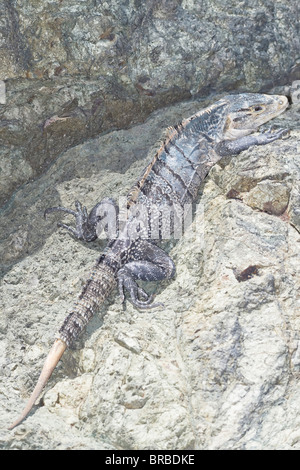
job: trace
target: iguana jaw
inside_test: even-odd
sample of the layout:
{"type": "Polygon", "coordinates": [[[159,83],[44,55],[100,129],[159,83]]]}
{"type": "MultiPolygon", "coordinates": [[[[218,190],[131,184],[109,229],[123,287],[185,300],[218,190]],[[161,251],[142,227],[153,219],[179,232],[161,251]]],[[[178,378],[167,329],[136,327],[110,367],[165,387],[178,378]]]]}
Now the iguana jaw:
{"type": "Polygon", "coordinates": [[[248,135],[255,131],[263,124],[283,113],[288,106],[288,99],[284,96],[278,95],[248,94],[244,94],[240,95],[229,95],[223,99],[228,100],[229,104],[228,114],[224,128],[223,139],[233,140],[248,135]],[[237,96],[238,96],[238,99],[232,99],[237,96]]]}

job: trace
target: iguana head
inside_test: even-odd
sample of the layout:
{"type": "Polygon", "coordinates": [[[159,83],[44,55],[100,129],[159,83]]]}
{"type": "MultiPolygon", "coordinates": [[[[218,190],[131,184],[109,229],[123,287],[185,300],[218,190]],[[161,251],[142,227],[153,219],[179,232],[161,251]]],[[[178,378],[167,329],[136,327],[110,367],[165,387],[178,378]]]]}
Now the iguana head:
{"type": "Polygon", "coordinates": [[[284,112],[288,105],[288,100],[285,96],[248,93],[242,94],[224,96],[223,100],[228,103],[228,112],[224,130],[224,138],[230,140],[238,138],[249,134],[256,130],[258,127],[284,112]]]}

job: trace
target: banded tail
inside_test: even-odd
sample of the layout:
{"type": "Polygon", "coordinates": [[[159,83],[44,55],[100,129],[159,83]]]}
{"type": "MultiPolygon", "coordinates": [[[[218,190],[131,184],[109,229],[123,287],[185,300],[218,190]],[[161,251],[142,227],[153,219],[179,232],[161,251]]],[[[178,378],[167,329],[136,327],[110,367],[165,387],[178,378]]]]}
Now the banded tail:
{"type": "Polygon", "coordinates": [[[49,379],[52,373],[67,347],[78,337],[104,300],[116,284],[115,275],[112,269],[107,265],[103,265],[98,262],[92,274],[86,283],[80,296],[72,312],[68,315],[59,331],[59,337],[54,343],[46,359],[37,383],[23,411],[19,417],[8,429],[11,430],[22,422],[28,415],[49,379]]]}

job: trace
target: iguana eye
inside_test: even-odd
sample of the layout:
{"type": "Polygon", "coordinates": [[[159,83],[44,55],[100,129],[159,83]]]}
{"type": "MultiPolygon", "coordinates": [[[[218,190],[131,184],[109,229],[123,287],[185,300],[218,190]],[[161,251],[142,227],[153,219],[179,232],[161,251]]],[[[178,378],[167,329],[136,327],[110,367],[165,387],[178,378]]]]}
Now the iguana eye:
{"type": "Polygon", "coordinates": [[[257,112],[262,110],[262,107],[260,106],[255,106],[254,108],[254,112],[255,110],[257,112]]]}

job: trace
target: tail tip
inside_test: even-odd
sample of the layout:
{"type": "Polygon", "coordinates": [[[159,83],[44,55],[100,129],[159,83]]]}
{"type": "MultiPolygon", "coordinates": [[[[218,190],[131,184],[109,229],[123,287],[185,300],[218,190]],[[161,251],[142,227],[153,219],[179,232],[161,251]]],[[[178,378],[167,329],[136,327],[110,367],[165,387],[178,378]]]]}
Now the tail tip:
{"type": "Polygon", "coordinates": [[[7,429],[11,430],[18,425],[27,417],[46,384],[54,369],[61,357],[67,346],[65,342],[58,338],[53,345],[46,359],[41,373],[35,388],[31,395],[23,412],[16,421],[14,421],[7,429]]]}

